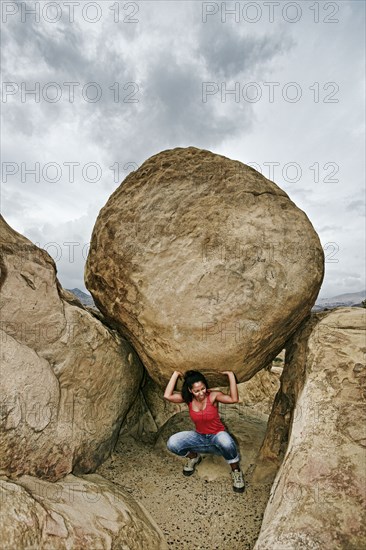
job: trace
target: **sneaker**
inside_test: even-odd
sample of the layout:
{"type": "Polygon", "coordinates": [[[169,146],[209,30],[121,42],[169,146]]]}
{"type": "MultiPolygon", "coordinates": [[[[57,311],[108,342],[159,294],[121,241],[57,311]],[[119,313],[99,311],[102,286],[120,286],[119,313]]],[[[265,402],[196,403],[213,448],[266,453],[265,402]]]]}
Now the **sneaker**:
{"type": "Polygon", "coordinates": [[[183,468],[183,473],[185,476],[189,476],[193,474],[195,470],[195,466],[201,462],[202,458],[198,453],[197,457],[193,458],[188,458],[186,464],[183,468]]]}
{"type": "Polygon", "coordinates": [[[245,484],[243,478],[242,472],[239,470],[232,470],[231,474],[232,476],[233,484],[233,488],[234,492],[236,492],[243,493],[245,489],[245,484]]]}

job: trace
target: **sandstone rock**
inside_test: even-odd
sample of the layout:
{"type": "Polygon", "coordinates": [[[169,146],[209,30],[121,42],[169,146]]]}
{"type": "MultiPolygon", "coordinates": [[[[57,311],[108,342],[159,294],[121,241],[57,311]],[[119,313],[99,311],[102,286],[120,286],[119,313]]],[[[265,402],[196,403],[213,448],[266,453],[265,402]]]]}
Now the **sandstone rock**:
{"type": "Polygon", "coordinates": [[[332,549],[361,549],[366,539],[366,525],[362,515],[365,508],[366,456],[366,441],[364,403],[366,395],[366,370],[365,359],[366,345],[365,320],[366,310],[359,308],[339,308],[327,314],[316,315],[295,334],[292,344],[286,351],[286,363],[282,379],[282,389],[271,419],[262,453],[268,456],[271,449],[274,458],[282,454],[282,448],[286,439],[286,426],[282,418],[286,417],[289,424],[287,448],[282,463],[274,481],[255,550],[332,549]]]}
{"type": "Polygon", "coordinates": [[[143,394],[140,390],[124,421],[119,434],[119,438],[128,434],[137,440],[148,444],[154,442],[155,440],[158,429],[157,425],[147,405],[143,394]]]}
{"type": "Polygon", "coordinates": [[[280,387],[280,373],[263,369],[258,372],[249,380],[247,382],[238,384],[239,399],[239,403],[233,406],[239,408],[246,407],[259,412],[269,415],[271,411],[277,393],[280,387]]]}
{"type": "Polygon", "coordinates": [[[178,404],[169,402],[163,398],[164,391],[148,376],[146,376],[146,380],[141,389],[144,399],[158,429],[159,429],[174,415],[186,409],[186,404],[178,404]]]}
{"type": "Polygon", "coordinates": [[[323,277],[323,251],[317,235],[307,217],[278,186],[250,167],[211,152],[190,147],[164,151],[150,158],[137,170],[131,173],[111,196],[99,215],[94,228],[85,273],[86,285],[99,308],[133,344],[151,376],[160,386],[164,386],[174,370],[199,369],[208,376],[210,383],[225,384],[226,377],[218,375],[218,371],[230,369],[235,371],[239,381],[246,381],[274,358],[303,319],[308,316],[317,296],[323,277]]]}
{"type": "Polygon", "coordinates": [[[119,438],[127,434],[131,436],[136,440],[149,444],[153,444],[158,436],[161,428],[172,416],[186,409],[186,404],[174,404],[167,401],[163,398],[163,390],[149,377],[145,371],[144,379],[139,392],[124,421],[119,434],[119,438]]]}
{"type": "Polygon", "coordinates": [[[14,482],[0,479],[0,488],[2,501],[1,512],[1,540],[2,548],[13,549],[62,550],[90,548],[108,550],[116,549],[137,550],[144,548],[159,550],[167,548],[163,534],[147,511],[119,486],[98,475],[93,474],[79,477],[68,475],[60,481],[52,483],[29,476],[21,476],[14,482]]]}
{"type": "Polygon", "coordinates": [[[82,307],[75,298],[68,302],[69,293],[63,291],[56,277],[56,269],[51,256],[11,229],[2,218],[0,224],[1,274],[0,321],[2,371],[1,375],[0,444],[1,470],[7,475],[29,474],[54,480],[72,472],[91,472],[109,455],[116,442],[121,424],[137,394],[142,377],[143,367],[130,345],[114,331],[109,329],[82,307]]]}
{"type": "Polygon", "coordinates": [[[39,549],[42,537],[42,534],[40,525],[45,523],[47,514],[41,504],[36,501],[24,488],[14,483],[9,482],[5,479],[0,479],[1,510],[0,517],[1,547],[11,550],[19,549],[39,549]]]}
{"type": "Polygon", "coordinates": [[[258,456],[254,477],[255,481],[273,480],[286,452],[296,402],[303,387],[305,375],[307,348],[307,342],[310,335],[316,328],[324,313],[312,314],[308,320],[303,322],[293,336],[286,344],[285,366],[280,381],[280,387],[275,397],[268,421],[268,425],[263,443],[258,456]]]}

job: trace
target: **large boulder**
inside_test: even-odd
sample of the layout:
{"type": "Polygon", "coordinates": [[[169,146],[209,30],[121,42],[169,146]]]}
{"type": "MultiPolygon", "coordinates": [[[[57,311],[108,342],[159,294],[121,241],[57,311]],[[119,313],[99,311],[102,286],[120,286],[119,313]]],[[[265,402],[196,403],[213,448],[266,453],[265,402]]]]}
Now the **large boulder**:
{"type": "Polygon", "coordinates": [[[108,328],[92,315],[73,297],[62,289],[56,277],[56,267],[51,257],[13,229],[0,218],[1,285],[0,308],[1,361],[0,454],[2,473],[14,476],[29,474],[55,480],[71,472],[80,473],[91,472],[108,457],[115,445],[121,425],[139,390],[143,368],[134,350],[117,332],[108,328]]]}
{"type": "Polygon", "coordinates": [[[366,538],[366,524],[363,517],[366,503],[365,491],[366,479],[365,461],[366,453],[366,439],[364,405],[366,395],[365,332],[366,310],[359,308],[339,308],[326,315],[316,315],[299,329],[286,352],[286,362],[276,405],[272,412],[265,441],[259,454],[260,459],[274,460],[280,457],[282,461],[274,481],[255,550],[332,549],[363,549],[366,538]]]}
{"type": "Polygon", "coordinates": [[[227,380],[217,372],[226,369],[234,370],[240,382],[247,380],[272,360],[282,349],[286,340],[309,313],[318,293],[323,277],[323,251],[317,235],[308,218],[277,185],[250,167],[208,151],[189,147],[164,151],[150,158],[137,170],[129,175],[111,196],[100,212],[93,231],[85,272],[85,282],[99,308],[132,342],[153,379],[161,386],[167,382],[173,370],[199,369],[207,375],[210,382],[222,385],[227,380]]]}
{"type": "Polygon", "coordinates": [[[87,548],[109,550],[115,549],[136,550],[143,548],[154,550],[162,550],[167,548],[163,534],[147,511],[119,486],[98,475],[92,474],[79,477],[69,475],[59,481],[52,483],[29,476],[22,476],[13,482],[5,478],[0,480],[0,489],[2,506],[0,520],[2,548],[11,550],[20,549],[55,550],[83,549],[87,548]]]}

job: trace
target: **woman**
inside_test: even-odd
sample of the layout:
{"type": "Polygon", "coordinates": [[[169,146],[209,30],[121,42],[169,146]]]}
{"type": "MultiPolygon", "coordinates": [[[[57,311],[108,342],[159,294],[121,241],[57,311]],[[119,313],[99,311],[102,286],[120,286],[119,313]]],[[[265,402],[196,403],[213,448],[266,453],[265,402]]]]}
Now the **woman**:
{"type": "Polygon", "coordinates": [[[218,391],[209,391],[205,376],[197,371],[188,371],[184,376],[182,391],[173,393],[178,377],[183,377],[180,372],[174,371],[164,393],[164,398],[173,403],[188,403],[189,413],[197,431],[187,431],[179,432],[171,436],[167,443],[167,448],[172,452],[178,455],[187,457],[187,462],[183,469],[183,474],[187,476],[194,474],[195,466],[202,461],[200,453],[210,453],[222,455],[231,468],[233,483],[234,492],[244,492],[244,484],[243,477],[240,467],[237,446],[221,421],[218,410],[218,403],[232,404],[238,402],[238,392],[234,373],[230,371],[221,371],[228,376],[230,385],[230,396],[218,391]]]}

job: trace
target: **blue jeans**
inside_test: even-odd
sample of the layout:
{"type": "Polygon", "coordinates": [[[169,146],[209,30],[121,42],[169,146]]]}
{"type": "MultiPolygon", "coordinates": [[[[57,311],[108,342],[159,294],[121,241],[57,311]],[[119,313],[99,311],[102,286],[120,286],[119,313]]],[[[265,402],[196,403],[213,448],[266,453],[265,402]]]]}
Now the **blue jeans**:
{"type": "Polygon", "coordinates": [[[221,455],[225,459],[228,464],[239,462],[239,456],[236,444],[230,434],[225,431],[221,431],[216,434],[201,434],[195,431],[183,431],[174,434],[170,437],[167,443],[168,450],[179,456],[187,456],[188,452],[207,453],[221,455]]]}

